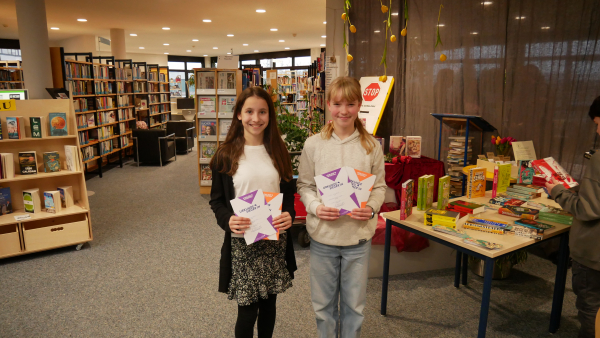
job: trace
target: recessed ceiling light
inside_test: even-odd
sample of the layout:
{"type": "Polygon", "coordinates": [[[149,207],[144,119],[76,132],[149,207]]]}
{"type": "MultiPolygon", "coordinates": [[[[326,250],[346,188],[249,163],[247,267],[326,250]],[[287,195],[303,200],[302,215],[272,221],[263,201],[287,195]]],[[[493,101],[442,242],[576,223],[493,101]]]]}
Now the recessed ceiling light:
{"type": "Polygon", "coordinates": [[[484,1],[486,2],[481,2],[482,5],[490,5],[493,3],[490,1],[484,1]]]}
{"type": "Polygon", "coordinates": [[[445,24],[440,24],[437,26],[441,27],[445,27],[445,24]]]}
{"type": "Polygon", "coordinates": [[[259,50],[254,50],[254,52],[259,52],[259,50]]]}
{"type": "Polygon", "coordinates": [[[324,21],[323,24],[326,24],[328,22],[324,21]]]}
{"type": "Polygon", "coordinates": [[[167,43],[162,44],[165,46],[169,46],[169,44],[167,43]]]}
{"type": "Polygon", "coordinates": [[[131,33],[130,36],[132,36],[136,37],[137,35],[138,34],[131,33]]]}
{"type": "Polygon", "coordinates": [[[139,47],[139,49],[145,49],[145,47],[139,47]]]}
{"type": "Polygon", "coordinates": [[[279,42],[285,42],[285,40],[279,40],[279,42]]]}
{"type": "Polygon", "coordinates": [[[204,55],[202,56],[207,57],[209,55],[204,55]]]}
{"type": "Polygon", "coordinates": [[[398,12],[393,12],[395,13],[391,13],[392,16],[398,16],[398,12]]]}
{"type": "Polygon", "coordinates": [[[87,19],[77,19],[77,21],[82,22],[87,22],[87,19]]]}
{"type": "Polygon", "coordinates": [[[192,52],[192,50],[186,50],[186,52],[192,52]]]}
{"type": "Polygon", "coordinates": [[[324,47],[326,46],[326,44],[322,44],[319,46],[324,47]]]}
{"type": "Polygon", "coordinates": [[[276,28],[271,28],[270,31],[278,31],[278,29],[276,28]]]}
{"type": "Polygon", "coordinates": [[[473,35],[477,35],[479,33],[477,32],[472,32],[469,34],[473,35]]]}
{"type": "Polygon", "coordinates": [[[235,35],[231,34],[227,34],[228,37],[232,37],[235,35]]]}
{"type": "Polygon", "coordinates": [[[283,49],[289,50],[290,48],[291,47],[286,47],[283,49]]]}
{"type": "Polygon", "coordinates": [[[259,13],[264,13],[267,11],[263,9],[257,9],[256,12],[259,13]]]}
{"type": "Polygon", "coordinates": [[[231,55],[231,53],[229,52],[225,53],[228,55],[231,55]]]}
{"type": "Polygon", "coordinates": [[[200,41],[198,39],[194,39],[191,41],[195,42],[200,41]]]}
{"type": "Polygon", "coordinates": [[[515,17],[515,19],[520,20],[527,18],[524,16],[517,16],[519,17],[515,17]]]}
{"type": "Polygon", "coordinates": [[[374,33],[381,33],[379,32],[381,31],[378,30],[374,31],[374,33]]]}
{"type": "Polygon", "coordinates": [[[57,27],[52,27],[49,29],[54,30],[59,30],[59,28],[57,27]]]}
{"type": "Polygon", "coordinates": [[[166,54],[170,54],[167,52],[163,53],[166,54]]]}
{"type": "Polygon", "coordinates": [[[213,22],[209,19],[203,19],[203,22],[208,23],[213,22]]]}
{"type": "Polygon", "coordinates": [[[164,27],[161,29],[166,30],[170,30],[170,28],[168,27],[164,27]]]}
{"type": "Polygon", "coordinates": [[[215,50],[219,48],[217,47],[213,47],[214,50],[215,48],[215,50]]]}
{"type": "Polygon", "coordinates": [[[326,38],[326,35],[322,35],[324,36],[321,36],[321,38],[326,38]]]}
{"type": "Polygon", "coordinates": [[[541,27],[541,29],[547,30],[551,28],[548,26],[543,26],[545,27],[541,27]]]}
{"type": "Polygon", "coordinates": [[[243,46],[248,46],[248,44],[243,44],[243,46]]]}

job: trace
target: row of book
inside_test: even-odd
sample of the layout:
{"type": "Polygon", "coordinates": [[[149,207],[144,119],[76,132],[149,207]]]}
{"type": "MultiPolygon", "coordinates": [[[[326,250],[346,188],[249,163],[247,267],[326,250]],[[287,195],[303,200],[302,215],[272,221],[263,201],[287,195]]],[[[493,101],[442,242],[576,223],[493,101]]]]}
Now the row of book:
{"type": "Polygon", "coordinates": [[[117,112],[119,121],[128,120],[132,118],[134,118],[134,113],[133,108],[127,108],[125,109],[119,109],[117,112]]]}
{"type": "Polygon", "coordinates": [[[0,81],[23,81],[21,74],[21,71],[17,70],[8,70],[2,69],[4,70],[0,70],[0,81]]]}
{"type": "Polygon", "coordinates": [[[113,126],[107,126],[105,127],[100,127],[97,129],[98,137],[99,140],[103,140],[111,137],[115,135],[113,126]]]}
{"type": "MultiPolygon", "coordinates": [[[[37,151],[25,151],[18,153],[18,163],[20,175],[32,175],[38,173],[37,151]]],[[[0,156],[0,176],[4,179],[14,178],[15,174],[14,157],[12,153],[2,153],[0,156]]],[[[44,152],[42,160],[44,172],[57,172],[61,170],[61,163],[59,154],[56,150],[49,152],[44,152]]],[[[67,170],[73,170],[69,168],[77,167],[72,158],[67,156],[67,170]]],[[[67,147],[78,147],[72,146],[65,146],[65,154],[69,149],[67,147]]]]}
{"type": "Polygon", "coordinates": [[[111,82],[107,82],[101,81],[103,82],[94,82],[95,93],[96,95],[109,94],[113,94],[113,83],[111,82]]]}
{"type": "MultiPolygon", "coordinates": [[[[27,213],[39,213],[44,211],[51,213],[58,213],[64,208],[68,208],[74,205],[73,191],[72,186],[64,186],[62,187],[57,187],[57,190],[43,192],[44,204],[42,208],[40,192],[38,188],[23,190],[22,194],[24,210],[27,213]]],[[[1,215],[5,215],[13,213],[11,191],[10,187],[2,187],[0,190],[0,207],[1,215]]]]}
{"type": "Polygon", "coordinates": [[[75,95],[94,95],[93,89],[94,91],[93,83],[90,81],[85,81],[73,80],[75,81],[71,81],[72,85],[71,87],[72,89],[72,94],[75,95]]]}
{"type": "MultiPolygon", "coordinates": [[[[196,84],[196,89],[215,89],[215,73],[211,71],[209,72],[198,72],[196,84]]],[[[236,89],[236,72],[218,72],[218,89],[236,89]]]]}
{"type": "Polygon", "coordinates": [[[149,96],[149,103],[161,103],[161,102],[165,103],[169,102],[169,99],[168,94],[152,94],[150,95],[149,96]]]}
{"type": "Polygon", "coordinates": [[[98,97],[96,98],[97,108],[99,110],[116,108],[115,103],[115,99],[112,97],[98,97]]]}
{"type": "Polygon", "coordinates": [[[116,122],[116,116],[115,111],[107,111],[103,112],[98,112],[98,126],[101,126],[107,124],[116,122]]]}
{"type": "Polygon", "coordinates": [[[66,62],[65,65],[65,71],[67,79],[79,78],[92,79],[92,74],[90,70],[90,65],[84,64],[74,63],[70,62],[66,62]]]}
{"type": "Polygon", "coordinates": [[[110,79],[109,74],[109,67],[95,65],[93,66],[94,74],[96,79],[110,79]]]}
{"type": "Polygon", "coordinates": [[[146,74],[141,67],[135,67],[135,66],[131,69],[132,71],[132,76],[134,80],[141,80],[146,79],[146,74]]]}
{"type": "Polygon", "coordinates": [[[20,83],[1,82],[0,83],[0,89],[22,89],[24,84],[20,83]]]}
{"type": "Polygon", "coordinates": [[[97,156],[106,154],[112,152],[114,148],[117,148],[118,148],[118,144],[116,146],[112,143],[115,143],[119,141],[116,139],[110,140],[102,142],[99,143],[99,147],[98,148],[94,147],[94,151],[98,150],[97,156]]]}
{"type": "Polygon", "coordinates": [[[121,148],[122,148],[126,147],[130,145],[130,139],[126,136],[121,136],[120,138],[121,144],[121,148]]]}
{"type": "Polygon", "coordinates": [[[80,131],[78,134],[79,141],[80,145],[86,145],[96,140],[97,139],[90,139],[90,131],[88,130],[84,131],[80,131]]]}
{"type": "MultiPolygon", "coordinates": [[[[45,137],[48,135],[44,126],[44,117],[30,117],[28,120],[29,126],[26,125],[26,119],[21,116],[16,116],[12,117],[6,117],[6,123],[7,127],[8,139],[40,138],[45,137]]],[[[50,136],[64,136],[68,135],[68,124],[66,116],[66,113],[48,113],[50,136]]],[[[1,124],[0,125],[0,141],[2,138],[1,124]]]]}
{"type": "Polygon", "coordinates": [[[124,95],[120,96],[117,96],[117,103],[118,107],[126,107],[132,105],[132,102],[131,95],[124,95]]]}
{"type": "Polygon", "coordinates": [[[76,112],[85,112],[91,110],[95,110],[94,107],[94,101],[86,98],[77,98],[73,100],[73,103],[75,111],[76,112]]]}
{"type": "Polygon", "coordinates": [[[115,68],[114,73],[115,71],[115,79],[120,80],[128,81],[132,81],[133,80],[132,71],[131,69],[125,68],[115,68]]]}
{"type": "Polygon", "coordinates": [[[308,108],[308,101],[304,100],[301,100],[297,101],[297,109],[299,110],[303,110],[308,108]]]}
{"type": "Polygon", "coordinates": [[[133,91],[133,84],[129,82],[116,82],[116,89],[117,89],[116,93],[132,93],[133,91]]]}
{"type": "Polygon", "coordinates": [[[421,158],[421,146],[422,140],[421,136],[390,136],[390,143],[389,152],[395,155],[400,156],[409,156],[415,158],[421,158]]]}
{"type": "Polygon", "coordinates": [[[155,81],[166,82],[166,74],[162,73],[158,73],[158,77],[157,74],[157,72],[151,72],[150,71],[148,80],[151,81],[155,81]]]}
{"type": "Polygon", "coordinates": [[[83,129],[96,126],[94,114],[92,113],[88,113],[90,114],[84,114],[76,115],[76,120],[78,130],[79,129],[83,129]]]}
{"type": "Polygon", "coordinates": [[[133,82],[133,92],[136,93],[146,93],[147,91],[147,83],[145,82],[133,82]]]}

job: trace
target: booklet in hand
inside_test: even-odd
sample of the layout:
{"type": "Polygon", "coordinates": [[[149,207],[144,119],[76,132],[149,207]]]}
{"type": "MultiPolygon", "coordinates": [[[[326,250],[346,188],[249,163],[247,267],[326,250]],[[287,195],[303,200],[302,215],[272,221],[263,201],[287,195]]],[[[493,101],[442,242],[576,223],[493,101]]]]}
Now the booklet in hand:
{"type": "Polygon", "coordinates": [[[322,201],[325,206],[338,209],[340,216],[350,214],[353,209],[361,207],[350,181],[346,168],[339,168],[337,169],[314,177],[317,188],[322,201]]]}
{"type": "Polygon", "coordinates": [[[236,216],[241,217],[249,218],[251,221],[250,227],[245,231],[244,236],[247,246],[277,233],[277,231],[273,226],[273,217],[265,199],[265,195],[261,189],[259,189],[231,200],[232,207],[236,216]]]}
{"type": "MultiPolygon", "coordinates": [[[[283,193],[264,192],[265,202],[268,206],[270,210],[273,219],[277,216],[281,215],[282,211],[283,193]]],[[[279,240],[279,233],[280,233],[279,229],[276,229],[276,234],[270,235],[265,239],[272,240],[279,240]]]]}

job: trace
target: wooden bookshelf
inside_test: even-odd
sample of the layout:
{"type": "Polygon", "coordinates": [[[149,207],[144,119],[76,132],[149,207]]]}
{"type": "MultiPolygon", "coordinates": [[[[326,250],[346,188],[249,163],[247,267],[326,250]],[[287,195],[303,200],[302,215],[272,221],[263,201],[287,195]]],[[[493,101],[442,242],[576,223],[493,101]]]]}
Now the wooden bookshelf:
{"type": "Polygon", "coordinates": [[[14,159],[15,177],[0,180],[1,187],[10,188],[11,195],[12,213],[0,216],[0,259],[89,242],[93,239],[85,178],[83,171],[67,171],[64,145],[79,146],[74,110],[72,100],[25,100],[16,102],[16,111],[1,111],[3,138],[0,142],[0,152],[13,154],[14,159]],[[40,193],[41,205],[44,206],[43,192],[54,190],[62,186],[71,186],[73,191],[74,206],[62,209],[59,213],[48,213],[44,210],[31,214],[25,213],[22,194],[23,190],[38,188],[40,193]],[[43,116],[44,128],[49,136],[48,114],[52,112],[66,112],[68,136],[31,138],[29,117],[43,116]],[[7,116],[23,116],[25,120],[26,138],[15,140],[8,139],[6,120],[7,116]],[[37,167],[37,174],[29,175],[20,175],[18,154],[25,151],[36,151],[37,167]],[[58,151],[62,169],[58,172],[44,173],[43,152],[58,151]],[[28,219],[17,221],[14,216],[30,215],[28,219]]]}
{"type": "Polygon", "coordinates": [[[170,91],[168,85],[163,84],[168,80],[168,67],[163,67],[156,64],[150,64],[148,67],[148,101],[147,124],[152,128],[166,128],[166,122],[170,120],[171,118],[170,91]]]}
{"type": "Polygon", "coordinates": [[[233,117],[233,104],[242,91],[242,75],[241,70],[235,69],[224,69],[200,68],[194,70],[194,76],[196,80],[196,106],[195,108],[197,113],[196,122],[196,129],[198,132],[197,150],[198,156],[198,168],[200,191],[201,194],[210,194],[212,182],[212,173],[210,173],[211,180],[203,179],[203,170],[206,177],[206,173],[210,159],[204,152],[202,147],[206,141],[209,145],[212,141],[215,151],[224,140],[228,130],[221,130],[222,123],[229,122],[229,126],[233,117]],[[206,80],[207,76],[212,76],[214,85],[210,89],[209,81],[206,80]],[[207,100],[212,98],[213,106],[203,104],[203,102],[211,102],[207,100]],[[227,88],[227,83],[233,84],[235,88],[227,88]],[[228,74],[235,78],[228,81],[228,74]],[[212,132],[206,127],[211,126],[212,132]],[[228,103],[223,106],[222,103],[228,103]]]}
{"type": "Polygon", "coordinates": [[[0,68],[0,89],[24,89],[24,81],[22,68],[18,67],[9,67],[11,66],[4,67],[3,64],[0,68]]]}

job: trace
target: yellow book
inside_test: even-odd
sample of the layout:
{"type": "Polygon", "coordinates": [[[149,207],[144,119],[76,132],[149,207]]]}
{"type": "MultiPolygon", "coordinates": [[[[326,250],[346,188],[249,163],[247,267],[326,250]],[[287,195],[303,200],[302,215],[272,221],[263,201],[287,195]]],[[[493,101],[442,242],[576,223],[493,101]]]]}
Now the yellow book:
{"type": "Polygon", "coordinates": [[[468,181],[467,198],[471,199],[479,197],[485,197],[486,179],[486,168],[477,167],[469,170],[468,181]]]}

